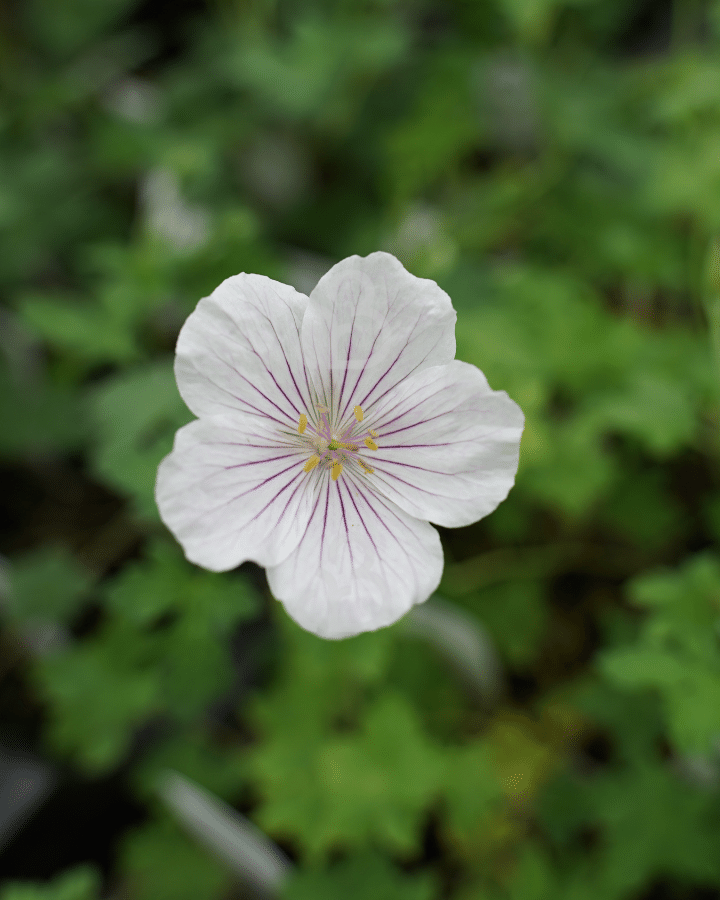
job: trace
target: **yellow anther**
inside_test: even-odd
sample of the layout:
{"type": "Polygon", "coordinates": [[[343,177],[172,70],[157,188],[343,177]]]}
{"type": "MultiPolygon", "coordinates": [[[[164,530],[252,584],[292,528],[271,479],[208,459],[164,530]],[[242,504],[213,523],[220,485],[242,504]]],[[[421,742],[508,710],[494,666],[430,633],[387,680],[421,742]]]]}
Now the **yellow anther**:
{"type": "Polygon", "coordinates": [[[306,428],[307,424],[307,417],[304,413],[300,415],[298,430],[300,434],[303,434],[306,428]]]}
{"type": "Polygon", "coordinates": [[[357,452],[359,448],[358,445],[350,443],[342,443],[341,441],[340,446],[352,452],[357,452]]]}
{"type": "Polygon", "coordinates": [[[338,462],[332,466],[331,477],[335,482],[341,473],[343,468],[342,464],[338,462]]]}
{"type": "Polygon", "coordinates": [[[378,437],[378,433],[373,430],[370,430],[369,432],[374,438],[378,437]]]}
{"type": "Polygon", "coordinates": [[[358,461],[366,473],[370,474],[374,472],[374,469],[365,464],[363,460],[362,459],[358,459],[358,461]]]}
{"type": "Polygon", "coordinates": [[[316,466],[317,466],[320,461],[320,456],[314,455],[309,458],[304,466],[304,471],[309,472],[316,466]]]}
{"type": "Polygon", "coordinates": [[[363,420],[363,411],[361,407],[359,406],[355,406],[354,409],[354,413],[356,418],[359,423],[363,420]]]}
{"type": "Polygon", "coordinates": [[[364,441],[365,445],[370,449],[376,451],[378,448],[376,444],[372,439],[368,438],[367,437],[364,441]]]}

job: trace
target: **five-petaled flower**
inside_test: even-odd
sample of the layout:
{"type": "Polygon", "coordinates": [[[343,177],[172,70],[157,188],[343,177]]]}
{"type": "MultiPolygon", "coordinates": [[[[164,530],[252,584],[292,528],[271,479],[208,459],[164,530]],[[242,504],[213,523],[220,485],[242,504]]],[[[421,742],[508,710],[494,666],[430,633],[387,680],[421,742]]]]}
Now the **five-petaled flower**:
{"type": "Polygon", "coordinates": [[[432,281],[411,276],[392,255],[377,251],[364,258],[352,256],[331,268],[308,297],[262,275],[242,274],[228,278],[210,296],[201,300],[182,328],[177,342],[175,373],[181,396],[198,419],[178,430],[172,451],[159,466],[155,496],[162,518],[193,563],[213,571],[229,570],[250,559],[266,568],[270,590],[300,626],[324,638],[342,638],[389,625],[430,596],[439,584],[444,560],[438,532],[428,522],[447,527],[465,526],[491,513],[507,495],[515,480],[524,416],[504,391],[492,391],[479,368],[455,359],[455,313],[449,296],[432,281]]]}

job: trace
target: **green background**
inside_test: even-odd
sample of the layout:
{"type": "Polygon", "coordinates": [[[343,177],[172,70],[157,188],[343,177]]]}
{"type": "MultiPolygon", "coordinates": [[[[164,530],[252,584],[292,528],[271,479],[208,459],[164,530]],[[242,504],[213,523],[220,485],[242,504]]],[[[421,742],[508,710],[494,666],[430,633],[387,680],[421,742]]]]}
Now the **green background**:
{"type": "Polygon", "coordinates": [[[280,891],[289,900],[597,900],[720,898],[720,522],[718,374],[713,357],[720,291],[707,250],[720,230],[720,2],[599,0],[271,0],[157,3],[128,0],[29,0],[0,9],[0,487],[6,522],[0,531],[0,745],[13,743],[54,763],[67,789],[33,842],[19,834],[0,851],[1,900],[210,900],[251,896],[227,867],[187,833],[157,796],[158,774],[169,767],[209,790],[256,823],[291,858],[294,869],[280,891]],[[447,565],[438,594],[486,633],[501,661],[503,688],[493,702],[481,704],[438,648],[399,625],[336,644],[302,632],[268,593],[263,571],[251,564],[221,576],[191,566],[160,521],[153,500],[154,474],[178,427],[191,419],[173,383],[172,354],[179,327],[198,301],[231,274],[255,271],[308,291],[333,262],[379,249],[391,251],[412,273],[438,281],[456,305],[458,358],[476,364],[527,416],[516,486],[494,514],[469,528],[441,531],[447,565]],[[115,789],[101,811],[110,828],[102,849],[78,823],[81,798],[115,789]]]}

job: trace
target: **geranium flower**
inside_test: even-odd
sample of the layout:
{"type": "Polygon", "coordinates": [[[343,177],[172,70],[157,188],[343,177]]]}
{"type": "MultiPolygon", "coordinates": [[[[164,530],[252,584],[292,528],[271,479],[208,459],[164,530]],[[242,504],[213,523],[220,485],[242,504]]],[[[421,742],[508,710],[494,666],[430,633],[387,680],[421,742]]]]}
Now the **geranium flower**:
{"type": "Polygon", "coordinates": [[[439,535],[429,522],[446,527],[466,526],[495,510],[514,484],[524,416],[504,391],[492,391],[479,368],[454,359],[456,314],[449,297],[435,282],[413,276],[389,253],[375,252],[364,258],[352,256],[331,268],[308,297],[264,276],[244,273],[227,279],[193,311],[181,329],[176,348],[175,373],[181,396],[198,419],[178,430],[172,451],[159,466],[155,495],[161,516],[193,563],[213,571],[230,570],[250,559],[266,568],[270,590],[300,627],[326,638],[342,638],[389,625],[432,594],[441,579],[443,556],[439,535]]]}

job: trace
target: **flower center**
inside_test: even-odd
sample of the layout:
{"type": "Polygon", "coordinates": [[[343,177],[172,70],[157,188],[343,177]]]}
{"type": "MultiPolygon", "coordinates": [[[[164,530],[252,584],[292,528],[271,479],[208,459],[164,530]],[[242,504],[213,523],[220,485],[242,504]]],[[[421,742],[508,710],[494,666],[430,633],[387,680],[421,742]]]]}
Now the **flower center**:
{"type": "Polygon", "coordinates": [[[370,429],[366,434],[352,432],[363,419],[364,413],[360,406],[354,406],[354,416],[356,421],[351,421],[339,436],[331,429],[327,416],[329,409],[321,405],[317,409],[320,418],[316,427],[311,424],[309,433],[305,435],[309,418],[304,413],[300,417],[298,431],[300,435],[304,435],[308,443],[312,445],[314,452],[304,465],[304,471],[309,473],[322,462],[325,468],[331,470],[332,481],[336,481],[343,469],[344,463],[357,463],[365,474],[371,474],[374,470],[366,464],[359,454],[361,440],[369,450],[376,451],[378,448],[373,438],[379,435],[370,429]]]}

